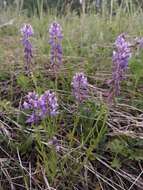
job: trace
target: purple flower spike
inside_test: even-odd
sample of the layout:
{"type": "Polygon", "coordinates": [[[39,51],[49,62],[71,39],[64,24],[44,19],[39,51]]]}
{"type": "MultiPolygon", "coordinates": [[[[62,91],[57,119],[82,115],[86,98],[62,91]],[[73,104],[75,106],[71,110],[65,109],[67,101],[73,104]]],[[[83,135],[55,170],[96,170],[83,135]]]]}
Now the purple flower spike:
{"type": "Polygon", "coordinates": [[[85,73],[76,73],[74,77],[73,76],[72,84],[71,82],[73,94],[77,101],[80,102],[81,102],[87,98],[88,90],[88,84],[87,77],[83,74],[85,73]]]}
{"type": "Polygon", "coordinates": [[[24,24],[22,28],[20,29],[22,36],[23,36],[27,38],[31,37],[34,33],[32,26],[29,24],[24,24]]]}
{"type": "Polygon", "coordinates": [[[33,124],[37,123],[40,119],[40,111],[39,96],[34,92],[29,92],[27,96],[26,95],[26,100],[23,104],[24,109],[28,109],[32,111],[31,115],[29,116],[26,122],[29,123],[33,124]]]}
{"type": "Polygon", "coordinates": [[[62,33],[62,29],[60,25],[61,24],[59,24],[55,22],[53,23],[52,23],[49,30],[49,34],[50,38],[49,43],[51,46],[51,50],[50,57],[51,55],[50,62],[51,60],[51,65],[55,67],[59,67],[61,65],[62,61],[62,56],[63,52],[62,49],[62,45],[61,45],[63,37],[62,33]]]}
{"type": "Polygon", "coordinates": [[[22,35],[22,43],[24,47],[24,52],[25,56],[24,54],[26,64],[25,65],[25,70],[29,72],[30,70],[31,58],[32,60],[33,54],[32,49],[32,45],[29,39],[34,33],[33,30],[32,26],[29,24],[24,24],[20,30],[22,35]]]}
{"type": "Polygon", "coordinates": [[[110,83],[114,84],[113,85],[113,89],[114,93],[112,93],[116,96],[118,96],[120,93],[120,85],[121,81],[125,79],[125,74],[128,67],[128,63],[131,57],[131,53],[130,42],[129,44],[126,40],[125,34],[122,34],[118,36],[115,42],[115,51],[113,51],[113,55],[112,59],[113,63],[113,68],[112,79],[110,83]]]}
{"type": "Polygon", "coordinates": [[[23,108],[27,110],[27,109],[31,111],[31,116],[30,114],[26,122],[31,124],[35,124],[39,122],[41,120],[49,116],[56,116],[58,113],[57,108],[58,110],[58,106],[57,99],[54,92],[46,91],[44,94],[39,97],[35,92],[29,92],[27,96],[26,95],[26,100],[23,104],[23,108]]]}
{"type": "Polygon", "coordinates": [[[38,103],[39,99],[38,101],[39,96],[34,92],[29,92],[27,96],[26,95],[26,100],[23,104],[24,109],[31,109],[38,108],[39,101],[38,103]]]}
{"type": "Polygon", "coordinates": [[[123,69],[127,69],[129,60],[131,57],[131,51],[130,46],[132,45],[128,42],[126,40],[125,34],[122,34],[118,36],[115,42],[115,51],[113,51],[113,64],[117,64],[116,65],[118,64],[121,68],[121,69],[125,70],[123,69]]]}
{"type": "Polygon", "coordinates": [[[33,112],[26,121],[26,123],[33,124],[35,124],[39,122],[40,120],[39,114],[38,116],[35,112],[33,112]]]}
{"type": "Polygon", "coordinates": [[[52,116],[58,115],[57,114],[58,104],[56,96],[54,92],[46,91],[40,98],[40,103],[42,112],[41,110],[41,116],[42,118],[49,115],[52,116]]]}

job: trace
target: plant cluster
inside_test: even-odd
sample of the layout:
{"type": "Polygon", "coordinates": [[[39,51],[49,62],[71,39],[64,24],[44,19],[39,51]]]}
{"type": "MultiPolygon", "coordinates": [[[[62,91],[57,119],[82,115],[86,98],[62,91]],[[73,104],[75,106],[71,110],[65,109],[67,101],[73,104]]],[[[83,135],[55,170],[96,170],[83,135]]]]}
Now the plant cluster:
{"type": "MultiPolygon", "coordinates": [[[[128,68],[129,62],[132,56],[132,51],[131,46],[138,46],[142,49],[142,38],[137,40],[136,44],[132,44],[127,41],[127,35],[123,33],[118,36],[114,44],[115,48],[114,47],[112,58],[113,68],[112,75],[112,79],[108,82],[111,87],[108,93],[108,103],[111,103],[115,97],[119,96],[121,89],[121,82],[126,79],[126,73],[128,68]]],[[[24,107],[27,109],[34,109],[33,113],[27,121],[29,123],[36,123],[40,119],[44,118],[47,113],[50,115],[56,115],[58,106],[57,102],[57,98],[55,96],[54,92],[50,94],[50,91],[46,91],[44,95],[42,95],[38,100],[38,95],[30,92],[28,96],[27,95],[28,102],[24,102],[24,107]]],[[[49,43],[51,47],[50,54],[50,63],[54,72],[57,72],[62,64],[63,51],[62,48],[62,38],[63,40],[62,28],[58,22],[54,22],[50,25],[49,32],[49,43]]],[[[72,89],[72,93],[78,103],[81,103],[88,98],[89,92],[89,84],[86,77],[83,72],[77,72],[73,77],[71,84],[72,89]]],[[[25,55],[26,65],[28,65],[29,71],[30,73],[30,67],[32,55],[32,46],[28,38],[33,35],[33,30],[31,24],[26,24],[21,28],[21,32],[23,36],[23,40],[22,40],[24,47],[24,51],[25,55]]]]}
{"type": "Polygon", "coordinates": [[[124,33],[117,35],[125,29],[115,31],[116,27],[112,22],[107,30],[105,26],[105,19],[99,18],[95,27],[92,18],[86,15],[81,19],[72,15],[74,19],[67,17],[65,22],[60,21],[51,23],[48,30],[48,38],[46,30],[47,18],[44,20],[35,18],[31,21],[32,25],[28,24],[24,24],[21,29],[22,41],[22,48],[16,44],[20,44],[18,36],[0,39],[3,46],[0,50],[0,62],[5,64],[0,76],[0,93],[1,97],[0,106],[0,149],[1,157],[0,188],[7,189],[33,189],[37,190],[44,189],[65,189],[69,190],[78,189],[101,189],[105,190],[116,189],[120,190],[131,189],[142,189],[142,169],[143,153],[142,149],[143,145],[142,137],[143,131],[142,127],[143,119],[142,88],[143,66],[142,62],[143,58],[143,39],[131,37],[124,33]],[[76,19],[78,19],[80,24],[77,24],[76,19]],[[100,32],[96,29],[102,28],[100,32]],[[24,56],[24,63],[21,61],[24,56]],[[24,66],[25,72],[22,71],[24,66]],[[115,44],[113,42],[116,37],[115,44]]]}

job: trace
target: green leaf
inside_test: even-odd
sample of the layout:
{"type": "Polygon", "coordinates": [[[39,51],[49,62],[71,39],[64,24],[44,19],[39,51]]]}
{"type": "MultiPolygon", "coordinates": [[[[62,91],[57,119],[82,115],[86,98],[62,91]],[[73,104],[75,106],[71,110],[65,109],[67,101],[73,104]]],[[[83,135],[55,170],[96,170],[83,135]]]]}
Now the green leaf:
{"type": "Polygon", "coordinates": [[[29,136],[25,139],[24,140],[23,142],[18,145],[19,151],[20,149],[21,154],[25,154],[27,152],[32,149],[33,138],[31,135],[29,136]]]}
{"type": "Polygon", "coordinates": [[[25,90],[30,87],[30,79],[22,74],[18,76],[20,77],[17,78],[17,82],[20,87],[25,90]]]}
{"type": "Polygon", "coordinates": [[[119,159],[115,158],[114,159],[111,163],[111,166],[114,168],[119,169],[121,167],[121,163],[119,159]]]}
{"type": "Polygon", "coordinates": [[[115,139],[113,140],[109,143],[107,147],[116,155],[118,155],[118,154],[125,157],[130,159],[131,160],[135,160],[140,161],[138,160],[143,160],[143,151],[141,147],[137,148],[134,148],[133,145],[131,145],[128,141],[128,143],[122,139],[115,139]]]}
{"type": "Polygon", "coordinates": [[[130,62],[130,67],[131,71],[133,74],[136,80],[139,80],[142,76],[143,78],[143,63],[142,59],[133,58],[130,62]]]}

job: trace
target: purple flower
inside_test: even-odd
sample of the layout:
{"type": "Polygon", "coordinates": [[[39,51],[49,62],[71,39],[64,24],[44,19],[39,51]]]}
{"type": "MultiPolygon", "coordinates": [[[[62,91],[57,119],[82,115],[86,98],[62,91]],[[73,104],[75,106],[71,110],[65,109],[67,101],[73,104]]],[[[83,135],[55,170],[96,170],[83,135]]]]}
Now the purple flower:
{"type": "Polygon", "coordinates": [[[80,102],[81,102],[87,98],[88,90],[88,84],[87,77],[83,74],[85,73],[76,73],[74,77],[73,76],[72,84],[71,82],[73,94],[77,101],[80,102]]]}
{"type": "Polygon", "coordinates": [[[32,26],[29,24],[24,24],[20,30],[23,37],[27,38],[31,37],[34,33],[32,26]]]}
{"type": "Polygon", "coordinates": [[[54,146],[57,152],[59,152],[61,149],[62,148],[58,141],[58,140],[55,136],[50,140],[48,142],[49,147],[50,146],[54,146]]]}
{"type": "Polygon", "coordinates": [[[26,71],[28,71],[29,73],[30,69],[31,60],[33,56],[32,49],[32,45],[29,39],[34,33],[33,30],[32,26],[29,24],[24,24],[20,30],[22,35],[22,43],[24,47],[24,52],[25,56],[24,54],[26,64],[25,67],[26,71]]]}
{"type": "Polygon", "coordinates": [[[31,115],[30,115],[26,121],[26,123],[35,124],[39,122],[40,120],[40,116],[33,111],[31,115]]]}
{"type": "Polygon", "coordinates": [[[49,116],[56,116],[58,113],[57,108],[58,110],[58,105],[56,96],[54,92],[46,91],[44,94],[39,97],[35,92],[29,92],[27,96],[26,95],[26,99],[23,104],[23,108],[31,111],[31,113],[28,118],[26,122],[28,123],[35,124],[39,122],[41,120],[49,116]]]}
{"type": "Polygon", "coordinates": [[[26,101],[24,101],[23,105],[24,109],[28,109],[32,111],[31,115],[29,117],[26,122],[29,123],[34,123],[32,124],[37,123],[40,119],[40,114],[41,110],[40,112],[39,96],[34,92],[29,92],[27,96],[26,97],[26,101]]]}
{"type": "Polygon", "coordinates": [[[48,90],[49,91],[47,91],[40,97],[41,113],[41,117],[44,117],[48,115],[53,116],[57,115],[58,111],[57,113],[58,105],[57,98],[54,92],[52,92],[48,90]]]}
{"type": "Polygon", "coordinates": [[[51,58],[50,57],[51,63],[51,65],[55,67],[59,67],[61,65],[62,61],[62,53],[63,55],[62,47],[61,43],[63,38],[62,32],[62,28],[61,28],[60,24],[59,24],[55,22],[51,24],[49,31],[50,38],[49,42],[51,46],[51,50],[50,54],[51,58]]]}
{"type": "Polygon", "coordinates": [[[131,52],[130,45],[132,45],[128,42],[126,40],[125,34],[122,34],[118,36],[115,42],[115,51],[113,51],[113,55],[112,60],[113,58],[113,64],[117,64],[116,65],[118,64],[121,68],[122,69],[126,69],[128,66],[129,59],[131,58],[131,52]]]}
{"type": "Polygon", "coordinates": [[[121,81],[125,79],[125,73],[128,67],[128,63],[131,57],[131,54],[130,43],[127,42],[124,34],[122,34],[118,36],[115,42],[115,50],[113,51],[113,55],[112,59],[113,63],[113,70],[111,83],[113,84],[114,95],[117,96],[119,95],[120,91],[120,85],[121,81]]]}
{"type": "Polygon", "coordinates": [[[34,92],[29,92],[27,96],[26,95],[26,100],[23,104],[24,109],[31,109],[38,108],[39,101],[39,97],[38,94],[37,94],[34,92]]]}

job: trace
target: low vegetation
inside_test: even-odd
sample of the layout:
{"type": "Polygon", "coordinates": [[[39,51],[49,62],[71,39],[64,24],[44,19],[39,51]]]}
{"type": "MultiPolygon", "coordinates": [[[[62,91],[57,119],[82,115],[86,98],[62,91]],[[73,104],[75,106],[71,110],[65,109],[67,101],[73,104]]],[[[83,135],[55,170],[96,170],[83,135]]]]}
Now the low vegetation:
{"type": "Polygon", "coordinates": [[[36,16],[28,17],[22,11],[18,16],[17,12],[6,10],[0,13],[2,19],[0,27],[0,147],[0,189],[5,190],[52,190],[56,189],[59,190],[112,190],[141,190],[143,186],[143,66],[143,51],[142,47],[143,27],[143,14],[139,8],[131,12],[124,9],[116,8],[116,14],[112,15],[104,11],[100,15],[92,13],[77,16],[74,12],[61,16],[56,17],[54,13],[42,13],[40,18],[36,16]],[[122,67],[116,67],[118,61],[124,61],[122,67]]]}

